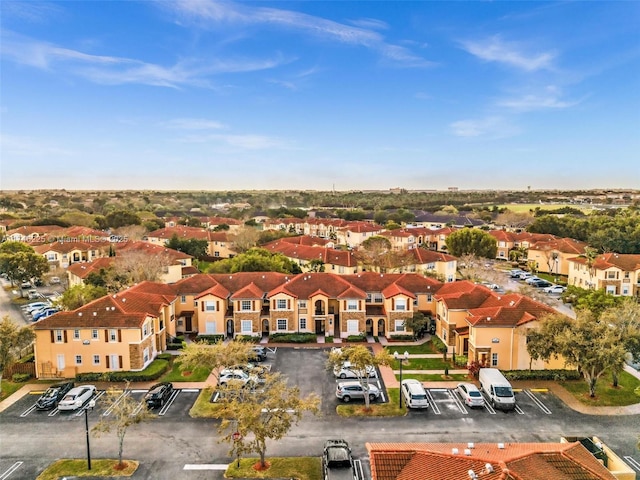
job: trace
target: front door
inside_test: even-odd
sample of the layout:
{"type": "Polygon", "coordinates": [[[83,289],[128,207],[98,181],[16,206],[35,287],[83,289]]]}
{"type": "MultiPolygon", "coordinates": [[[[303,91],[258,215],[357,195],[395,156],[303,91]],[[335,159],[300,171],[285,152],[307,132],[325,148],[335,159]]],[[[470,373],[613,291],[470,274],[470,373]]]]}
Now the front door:
{"type": "Polygon", "coordinates": [[[110,356],[110,366],[111,370],[119,370],[120,367],[119,356],[115,354],[111,355],[110,356]]]}
{"type": "Polygon", "coordinates": [[[63,354],[58,354],[57,357],[57,368],[58,372],[63,372],[65,368],[65,355],[63,354]]]}
{"type": "Polygon", "coordinates": [[[233,338],[234,334],[234,322],[232,319],[228,319],[227,322],[227,330],[226,328],[228,338],[233,338]]]}
{"type": "Polygon", "coordinates": [[[316,334],[320,334],[324,333],[324,329],[323,327],[324,325],[323,320],[319,319],[316,319],[315,322],[315,332],[316,334]]]}
{"type": "Polygon", "coordinates": [[[191,316],[187,316],[185,319],[185,331],[187,332],[191,332],[192,330],[192,318],[191,316]]]}

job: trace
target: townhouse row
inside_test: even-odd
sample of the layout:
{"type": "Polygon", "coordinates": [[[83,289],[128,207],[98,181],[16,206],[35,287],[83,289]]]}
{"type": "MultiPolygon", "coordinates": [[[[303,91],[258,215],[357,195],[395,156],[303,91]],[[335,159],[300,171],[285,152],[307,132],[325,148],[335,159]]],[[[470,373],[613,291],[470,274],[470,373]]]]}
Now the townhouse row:
{"type": "MultiPolygon", "coordinates": [[[[35,324],[36,340],[35,344],[36,368],[38,377],[58,376],[73,377],[78,373],[144,369],[165,348],[169,339],[181,334],[212,335],[234,338],[239,336],[261,338],[274,333],[313,333],[321,336],[345,339],[353,335],[367,335],[389,339],[411,333],[404,322],[416,312],[435,318],[438,334],[452,351],[499,368],[528,368],[530,361],[525,344],[528,329],[535,327],[540,316],[552,312],[550,308],[517,294],[499,296],[483,286],[467,282],[444,283],[416,274],[379,274],[371,272],[343,276],[326,273],[307,273],[294,276],[270,272],[205,275],[198,274],[171,284],[144,282],[117,294],[105,296],[73,311],[57,313],[35,324]]],[[[546,368],[544,364],[536,363],[533,368],[546,368]]]]}

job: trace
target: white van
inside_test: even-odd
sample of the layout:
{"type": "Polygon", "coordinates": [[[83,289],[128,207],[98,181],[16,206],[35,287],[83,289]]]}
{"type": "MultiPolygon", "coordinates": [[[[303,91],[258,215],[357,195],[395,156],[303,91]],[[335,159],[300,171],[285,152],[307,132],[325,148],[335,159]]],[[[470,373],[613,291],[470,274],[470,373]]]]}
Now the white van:
{"type": "Polygon", "coordinates": [[[429,404],[426,392],[422,384],[418,380],[412,379],[407,379],[402,381],[401,388],[401,392],[405,400],[405,402],[408,408],[428,408],[429,404]]]}
{"type": "Polygon", "coordinates": [[[516,404],[515,397],[511,385],[501,372],[497,369],[493,368],[481,368],[479,372],[479,378],[482,389],[488,397],[493,408],[504,410],[511,410],[515,408],[516,404]]]}

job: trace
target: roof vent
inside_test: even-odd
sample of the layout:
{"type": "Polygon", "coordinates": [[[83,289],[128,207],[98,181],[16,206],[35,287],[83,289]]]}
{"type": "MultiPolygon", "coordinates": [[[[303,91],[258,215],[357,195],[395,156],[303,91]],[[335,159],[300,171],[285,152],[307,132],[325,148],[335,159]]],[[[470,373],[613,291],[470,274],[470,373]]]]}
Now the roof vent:
{"type": "Polygon", "coordinates": [[[468,475],[470,479],[474,480],[478,478],[477,474],[471,469],[469,470],[468,471],[468,475]]]}
{"type": "Polygon", "coordinates": [[[82,316],[82,312],[78,312],[78,316],[82,316]]]}
{"type": "Polygon", "coordinates": [[[473,449],[475,446],[473,442],[468,442],[467,446],[469,449],[473,449]]]}
{"type": "Polygon", "coordinates": [[[97,316],[97,312],[94,311],[93,314],[93,316],[97,316]]]}
{"type": "Polygon", "coordinates": [[[515,305],[515,301],[512,300],[510,303],[510,307],[511,306],[515,305]]]}
{"type": "Polygon", "coordinates": [[[491,317],[487,317],[486,319],[487,321],[491,321],[491,317]]]}
{"type": "Polygon", "coordinates": [[[492,473],[494,472],[494,468],[493,467],[490,463],[486,463],[485,466],[484,471],[487,473],[492,473]]]}
{"type": "Polygon", "coordinates": [[[498,449],[503,449],[505,448],[505,444],[503,443],[498,443],[497,446],[498,449]]]}
{"type": "Polygon", "coordinates": [[[453,456],[454,455],[457,455],[459,452],[458,448],[452,448],[451,452],[453,456]]]}
{"type": "Polygon", "coordinates": [[[464,455],[466,456],[470,456],[471,454],[471,449],[470,449],[466,448],[468,449],[464,449],[464,455]]]}
{"type": "Polygon", "coordinates": [[[123,303],[126,302],[126,298],[122,298],[122,301],[123,303]]]}

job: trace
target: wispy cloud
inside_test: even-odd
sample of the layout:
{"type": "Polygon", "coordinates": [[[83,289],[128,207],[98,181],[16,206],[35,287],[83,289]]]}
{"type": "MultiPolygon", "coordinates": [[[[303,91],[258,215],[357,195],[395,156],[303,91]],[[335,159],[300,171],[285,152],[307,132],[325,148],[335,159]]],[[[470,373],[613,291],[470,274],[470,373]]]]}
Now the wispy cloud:
{"type": "Polygon", "coordinates": [[[548,70],[553,68],[553,63],[556,57],[556,52],[545,52],[533,53],[525,52],[524,48],[521,44],[514,42],[506,42],[499,36],[494,36],[487,39],[474,41],[462,41],[462,46],[466,51],[479,58],[486,61],[502,63],[516,68],[530,72],[544,69],[548,70]]]}
{"type": "Polygon", "coordinates": [[[162,126],[172,129],[189,130],[218,130],[226,128],[226,126],[219,122],[205,119],[191,118],[176,118],[162,123],[162,126]]]}
{"type": "Polygon", "coordinates": [[[520,129],[501,117],[493,116],[477,119],[467,119],[454,122],[450,124],[450,128],[453,135],[460,137],[483,137],[491,139],[497,139],[511,137],[520,133],[520,129]]]}
{"type": "Polygon", "coordinates": [[[192,85],[213,88],[209,77],[216,74],[246,72],[271,69],[288,61],[279,56],[271,59],[241,59],[208,61],[192,59],[185,59],[173,65],[167,66],[144,62],[136,59],[121,57],[94,55],[42,42],[4,31],[1,38],[0,55],[17,63],[51,71],[58,70],[85,78],[99,84],[115,85],[132,83],[177,88],[187,85],[192,85]]]}
{"type": "Polygon", "coordinates": [[[294,11],[264,7],[253,7],[233,2],[209,0],[180,0],[159,4],[164,8],[170,9],[183,19],[194,23],[203,28],[210,28],[215,24],[271,25],[301,32],[330,41],[369,48],[378,52],[386,59],[403,66],[420,67],[431,66],[435,64],[415,54],[405,47],[388,43],[382,35],[374,30],[387,26],[382,22],[371,19],[360,20],[353,26],[294,11]]]}
{"type": "Polygon", "coordinates": [[[45,2],[39,2],[19,0],[20,1],[4,0],[2,3],[2,15],[5,19],[14,17],[34,23],[48,23],[62,14],[62,9],[58,6],[54,4],[45,2]]]}
{"type": "Polygon", "coordinates": [[[18,156],[39,157],[44,157],[52,155],[72,155],[71,151],[53,145],[49,145],[31,137],[17,136],[2,134],[0,137],[0,150],[6,154],[18,156]]]}
{"type": "Polygon", "coordinates": [[[551,109],[563,109],[572,107],[580,103],[583,99],[572,101],[562,100],[562,90],[555,86],[547,86],[541,93],[527,94],[517,97],[502,100],[498,102],[498,105],[504,107],[523,112],[529,111],[551,109]]]}
{"type": "Polygon", "coordinates": [[[288,144],[284,141],[280,139],[263,135],[245,134],[204,134],[202,135],[187,135],[178,140],[183,143],[203,143],[220,144],[244,150],[260,150],[267,149],[288,148],[288,144]]]}

